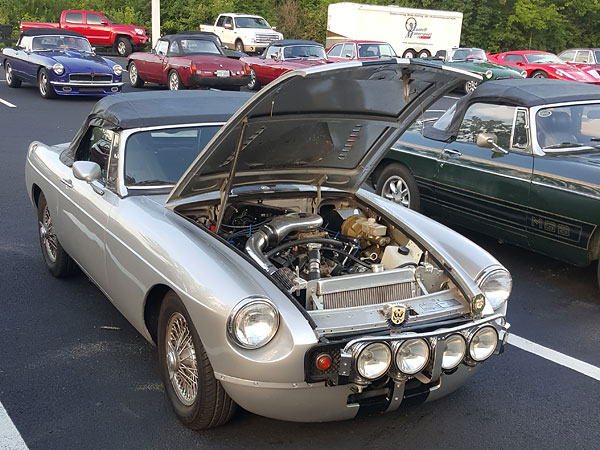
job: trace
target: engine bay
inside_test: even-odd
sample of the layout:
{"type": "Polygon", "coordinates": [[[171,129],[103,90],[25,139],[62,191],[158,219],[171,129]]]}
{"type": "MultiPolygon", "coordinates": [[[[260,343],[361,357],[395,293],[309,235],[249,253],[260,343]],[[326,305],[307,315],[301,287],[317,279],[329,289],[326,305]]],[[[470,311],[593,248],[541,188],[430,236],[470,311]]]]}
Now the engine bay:
{"type": "Polygon", "coordinates": [[[333,309],[397,301],[450,289],[454,285],[443,269],[436,265],[422,245],[410,238],[396,225],[391,223],[369,208],[351,199],[334,198],[317,201],[312,198],[271,199],[259,198],[251,201],[231,201],[225,209],[220,227],[216,229],[218,211],[215,206],[195,207],[182,213],[197,223],[219,235],[231,245],[248,256],[274,279],[281,289],[294,296],[306,310],[333,309]]]}

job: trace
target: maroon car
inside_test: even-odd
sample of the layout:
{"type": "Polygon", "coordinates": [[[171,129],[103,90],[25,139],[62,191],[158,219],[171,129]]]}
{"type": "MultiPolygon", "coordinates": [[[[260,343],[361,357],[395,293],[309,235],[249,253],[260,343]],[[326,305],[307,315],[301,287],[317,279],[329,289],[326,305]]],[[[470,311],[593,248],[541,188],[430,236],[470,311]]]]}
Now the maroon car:
{"type": "Polygon", "coordinates": [[[213,40],[205,36],[194,34],[187,35],[179,34],[163,36],[157,43],[151,53],[141,52],[131,54],[128,58],[127,65],[131,85],[137,88],[142,87],[146,81],[166,85],[171,90],[178,90],[193,87],[215,88],[233,90],[238,90],[250,81],[250,69],[247,64],[238,60],[227,58],[213,40]]]}
{"type": "Polygon", "coordinates": [[[581,68],[591,67],[592,68],[600,73],[600,48],[577,48],[565,50],[559,53],[558,56],[562,61],[575,65],[581,68]]]}
{"type": "Polygon", "coordinates": [[[274,80],[283,74],[298,69],[302,69],[318,65],[327,64],[328,60],[323,45],[316,42],[303,40],[278,40],[272,42],[260,56],[252,57],[244,57],[239,60],[249,65],[251,78],[248,84],[248,88],[252,90],[256,90],[274,80]]]}
{"type": "Polygon", "coordinates": [[[395,51],[389,43],[381,41],[349,40],[339,42],[331,46],[327,51],[327,57],[332,62],[342,62],[350,60],[372,60],[390,58],[396,57],[395,51]]]}

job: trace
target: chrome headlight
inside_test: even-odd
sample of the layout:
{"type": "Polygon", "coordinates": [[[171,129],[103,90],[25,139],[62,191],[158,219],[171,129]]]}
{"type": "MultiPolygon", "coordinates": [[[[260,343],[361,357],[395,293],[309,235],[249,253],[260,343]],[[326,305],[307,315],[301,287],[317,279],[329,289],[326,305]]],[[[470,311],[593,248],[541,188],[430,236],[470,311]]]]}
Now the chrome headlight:
{"type": "Polygon", "coordinates": [[[268,343],[275,335],[279,327],[279,313],[276,307],[268,299],[260,297],[251,297],[240,302],[232,311],[228,320],[228,331],[230,336],[241,348],[254,349],[262,347],[268,343]]]}
{"type": "Polygon", "coordinates": [[[498,309],[506,302],[510,295],[512,288],[512,279],[510,273],[504,269],[498,269],[493,271],[492,271],[484,276],[479,283],[479,286],[486,298],[490,303],[494,311],[498,309]]]}
{"type": "Polygon", "coordinates": [[[485,72],[485,77],[488,79],[492,78],[493,74],[494,73],[490,70],[489,70],[485,72]]]}
{"type": "Polygon", "coordinates": [[[372,343],[362,348],[356,361],[357,372],[364,378],[369,379],[375,379],[380,377],[388,371],[391,361],[391,350],[386,344],[380,343],[372,343]]]}
{"type": "Polygon", "coordinates": [[[464,338],[458,334],[454,334],[443,340],[444,349],[442,357],[442,368],[448,370],[455,368],[463,359],[466,353],[466,343],[464,338]]]}
{"type": "Polygon", "coordinates": [[[135,28],[134,30],[138,35],[142,35],[144,34],[144,30],[139,28],[135,28]]]}
{"type": "Polygon", "coordinates": [[[396,354],[396,365],[401,372],[408,375],[413,375],[421,371],[428,364],[430,352],[429,346],[425,340],[421,339],[410,339],[401,344],[396,354]]]}
{"type": "Polygon", "coordinates": [[[469,351],[471,358],[475,361],[480,362],[485,360],[491,356],[495,350],[498,342],[498,333],[492,326],[485,326],[475,333],[471,340],[469,347],[469,351]]]}
{"type": "Polygon", "coordinates": [[[116,76],[121,76],[123,72],[123,70],[122,66],[117,64],[118,65],[113,66],[113,71],[116,76]]]}
{"type": "Polygon", "coordinates": [[[52,68],[54,72],[58,75],[62,75],[64,72],[64,67],[62,64],[58,63],[55,63],[52,68]]]}

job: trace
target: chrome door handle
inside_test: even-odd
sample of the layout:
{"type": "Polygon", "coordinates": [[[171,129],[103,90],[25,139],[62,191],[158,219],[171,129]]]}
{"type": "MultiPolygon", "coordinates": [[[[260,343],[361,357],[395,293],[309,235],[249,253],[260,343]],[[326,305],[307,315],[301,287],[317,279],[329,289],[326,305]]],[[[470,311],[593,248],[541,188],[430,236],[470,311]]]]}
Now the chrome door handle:
{"type": "Polygon", "coordinates": [[[460,151],[448,148],[445,148],[443,151],[444,154],[447,154],[453,156],[462,156],[462,154],[460,151]]]}
{"type": "Polygon", "coordinates": [[[72,180],[70,179],[63,178],[59,180],[69,188],[72,188],[73,186],[72,180]]]}

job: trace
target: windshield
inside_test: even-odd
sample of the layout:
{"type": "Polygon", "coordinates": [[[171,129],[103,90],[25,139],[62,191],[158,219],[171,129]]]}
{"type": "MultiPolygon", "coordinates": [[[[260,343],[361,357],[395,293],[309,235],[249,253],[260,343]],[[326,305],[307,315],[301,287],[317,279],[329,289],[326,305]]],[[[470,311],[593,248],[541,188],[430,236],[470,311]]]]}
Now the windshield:
{"type": "Polygon", "coordinates": [[[288,60],[293,59],[326,59],[325,49],[321,46],[313,45],[296,45],[292,46],[284,47],[283,53],[284,59],[288,60]]]}
{"type": "Polygon", "coordinates": [[[54,51],[75,50],[85,52],[92,52],[92,48],[88,40],[84,38],[69,36],[63,36],[58,35],[54,36],[41,36],[33,38],[32,49],[34,51],[54,51]]]}
{"type": "Polygon", "coordinates": [[[484,50],[477,48],[460,48],[455,50],[452,56],[451,61],[460,61],[475,60],[479,60],[488,61],[484,50]]]}
{"type": "Polygon", "coordinates": [[[543,64],[550,63],[557,63],[564,64],[564,62],[554,54],[542,53],[536,54],[528,54],[524,55],[527,62],[532,63],[539,63],[543,64]]]}
{"type": "Polygon", "coordinates": [[[104,15],[104,16],[110,23],[114,25],[115,25],[120,23],[118,22],[112,18],[112,17],[105,14],[104,15]]]}
{"type": "Polygon", "coordinates": [[[266,21],[266,20],[260,17],[239,17],[235,18],[235,28],[250,28],[271,29],[270,25],[266,21]]]}
{"type": "Polygon", "coordinates": [[[186,55],[201,54],[215,54],[220,55],[221,53],[213,41],[198,39],[181,39],[181,45],[182,53],[186,55]]]}
{"type": "Polygon", "coordinates": [[[536,130],[538,143],[544,151],[558,151],[581,150],[600,149],[600,103],[583,104],[540,109],[536,114],[536,130]]]}
{"type": "Polygon", "coordinates": [[[598,64],[600,64],[600,51],[596,51],[594,52],[595,54],[595,58],[598,64]]]}
{"type": "Polygon", "coordinates": [[[195,127],[145,131],[133,134],[127,141],[125,149],[125,185],[129,187],[155,186],[175,184],[204,147],[220,128],[220,126],[205,126],[203,127],[195,127]]]}

